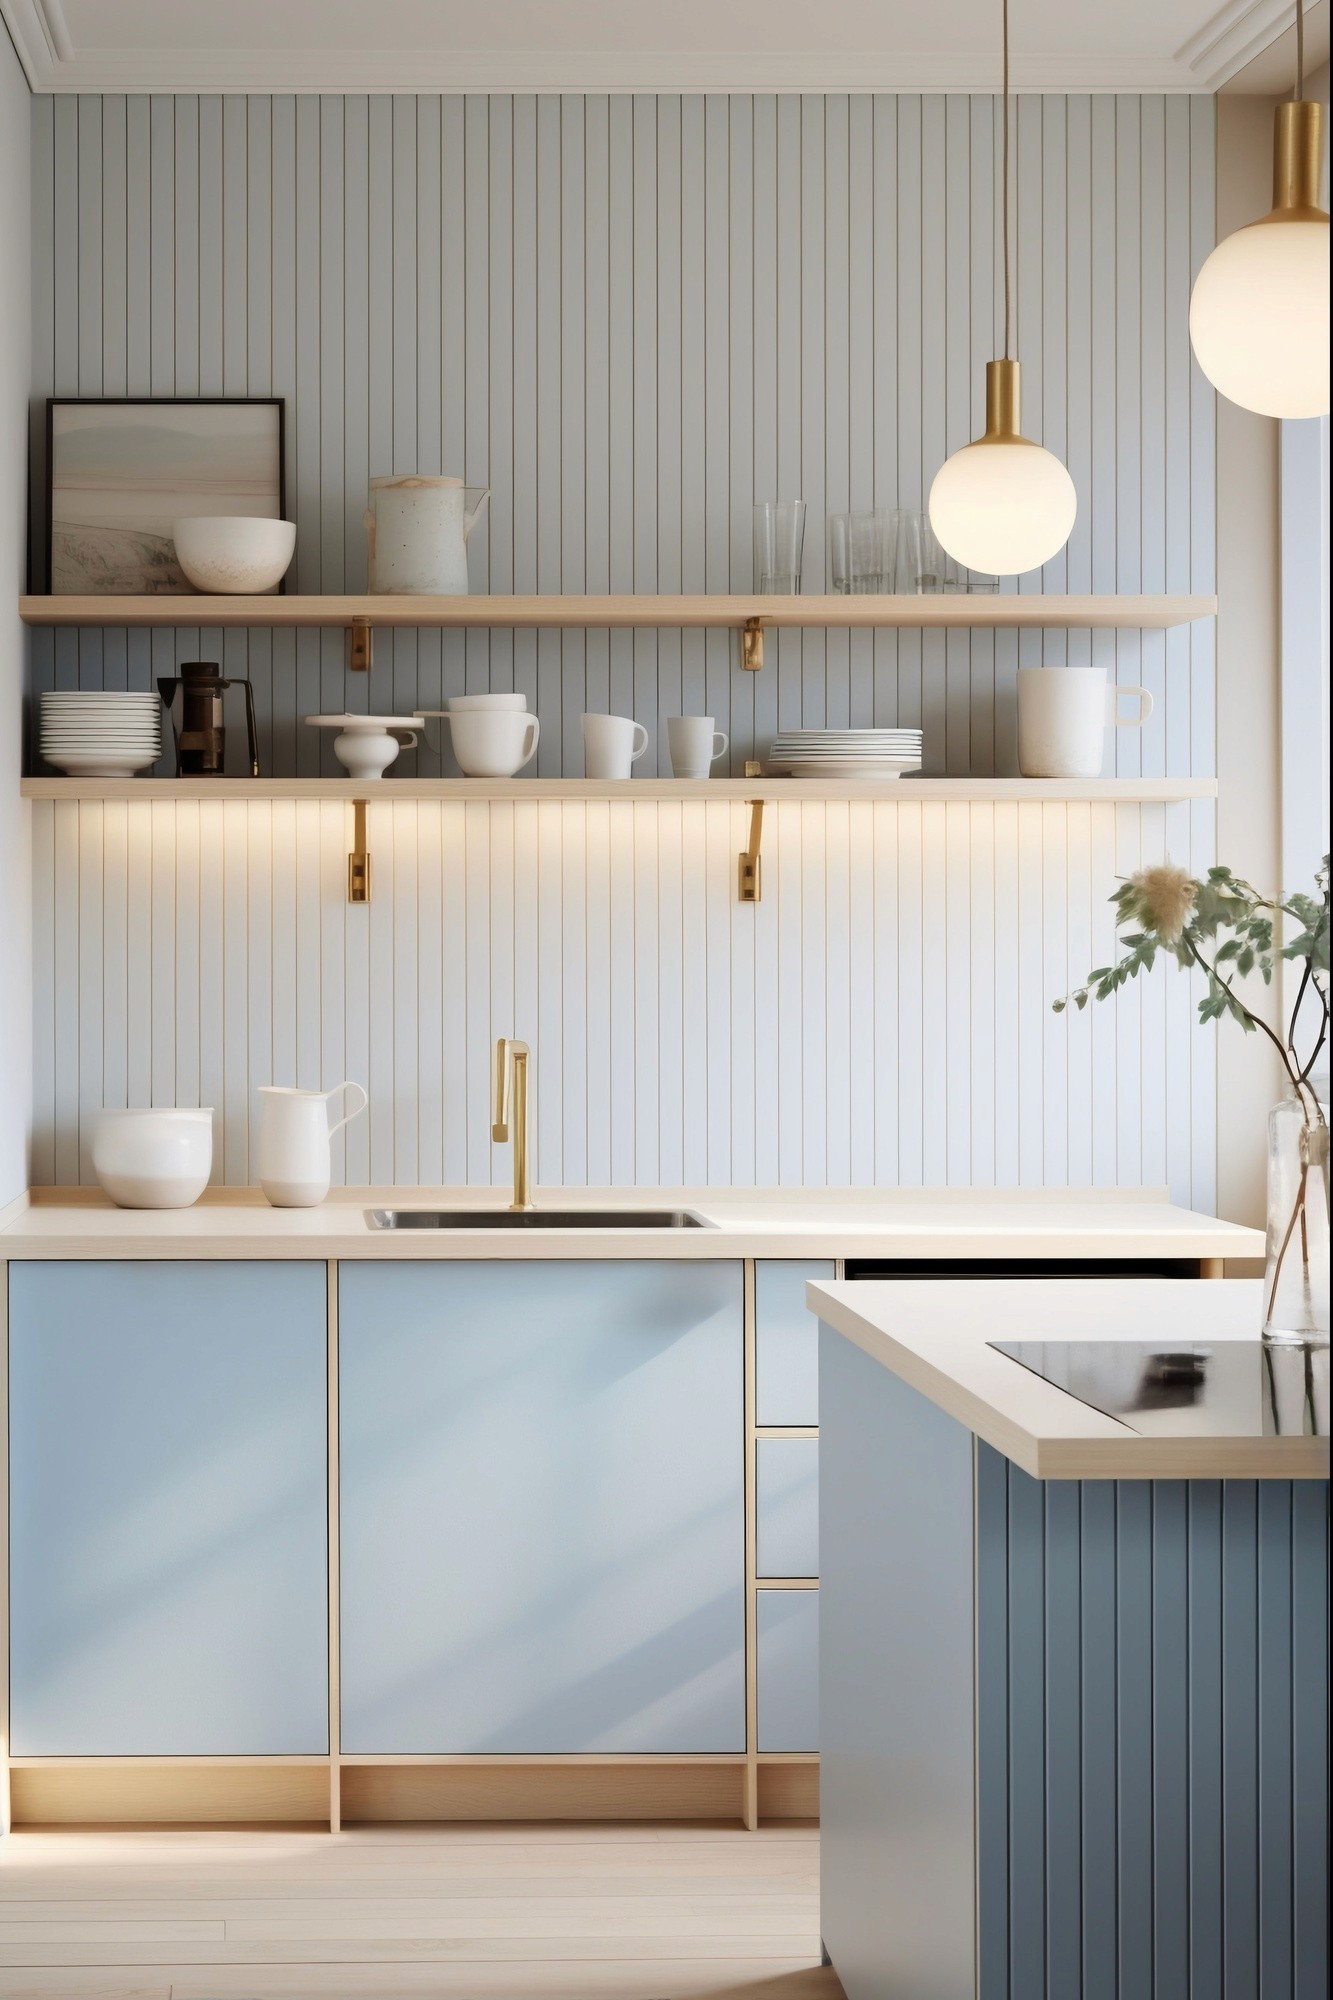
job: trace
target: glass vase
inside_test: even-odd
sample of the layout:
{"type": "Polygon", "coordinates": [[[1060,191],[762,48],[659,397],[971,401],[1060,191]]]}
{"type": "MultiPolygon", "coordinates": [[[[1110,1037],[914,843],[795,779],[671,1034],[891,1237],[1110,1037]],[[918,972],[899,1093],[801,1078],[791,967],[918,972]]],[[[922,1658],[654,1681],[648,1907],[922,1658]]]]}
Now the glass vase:
{"type": "Polygon", "coordinates": [[[1330,1167],[1328,1109],[1308,1090],[1281,1100],[1270,1112],[1268,1129],[1267,1250],[1264,1289],[1264,1337],[1272,1342],[1327,1342],[1329,1337],[1329,1290],[1330,1167]]]}

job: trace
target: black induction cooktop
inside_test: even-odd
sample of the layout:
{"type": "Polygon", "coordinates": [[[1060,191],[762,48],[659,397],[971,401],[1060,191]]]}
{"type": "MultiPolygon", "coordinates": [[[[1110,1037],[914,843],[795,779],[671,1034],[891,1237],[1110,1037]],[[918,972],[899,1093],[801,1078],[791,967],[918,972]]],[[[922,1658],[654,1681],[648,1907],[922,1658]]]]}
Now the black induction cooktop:
{"type": "Polygon", "coordinates": [[[1270,1344],[1257,1339],[1169,1344],[1160,1341],[1002,1341],[990,1345],[1072,1396],[1145,1436],[1329,1436],[1330,1351],[1328,1345],[1270,1344]]]}

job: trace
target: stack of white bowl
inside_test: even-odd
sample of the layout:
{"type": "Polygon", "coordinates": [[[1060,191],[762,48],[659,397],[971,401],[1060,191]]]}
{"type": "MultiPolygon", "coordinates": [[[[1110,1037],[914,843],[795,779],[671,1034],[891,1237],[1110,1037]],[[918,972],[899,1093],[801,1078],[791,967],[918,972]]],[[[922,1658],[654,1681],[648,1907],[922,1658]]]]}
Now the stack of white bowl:
{"type": "Polygon", "coordinates": [[[445,709],[414,712],[423,722],[438,718],[448,726],[453,753],[460,769],[465,776],[504,778],[515,775],[535,755],[540,733],[539,719],[527,712],[526,696],[519,692],[496,692],[449,697],[445,709]]]}
{"type": "Polygon", "coordinates": [[[770,768],[773,774],[807,778],[830,777],[863,777],[892,778],[921,769],[923,738],[920,728],[896,728],[784,730],[775,738],[770,753],[770,768]]]}
{"type": "Polygon", "coordinates": [[[145,692],[55,691],[41,694],[40,750],[46,761],[71,776],[126,777],[152,766],[160,758],[162,707],[158,694],[145,692]]]}

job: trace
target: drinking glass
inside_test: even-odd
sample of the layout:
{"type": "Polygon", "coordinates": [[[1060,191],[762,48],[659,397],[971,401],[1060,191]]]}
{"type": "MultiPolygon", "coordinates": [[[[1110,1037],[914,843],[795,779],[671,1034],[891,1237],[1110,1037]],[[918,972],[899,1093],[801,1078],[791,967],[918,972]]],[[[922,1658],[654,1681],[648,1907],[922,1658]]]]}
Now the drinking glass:
{"type": "Polygon", "coordinates": [[[796,595],[799,591],[806,517],[806,502],[798,501],[767,501],[754,507],[754,570],[756,591],[766,595],[796,595]]]}
{"type": "Polygon", "coordinates": [[[904,580],[905,589],[916,594],[942,594],[957,593],[967,590],[966,573],[941,545],[932,528],[928,514],[916,513],[911,518],[908,540],[910,558],[908,574],[904,580]]]}
{"type": "Polygon", "coordinates": [[[890,594],[893,590],[897,566],[898,510],[875,510],[833,515],[830,520],[830,573],[835,594],[890,594]]]}

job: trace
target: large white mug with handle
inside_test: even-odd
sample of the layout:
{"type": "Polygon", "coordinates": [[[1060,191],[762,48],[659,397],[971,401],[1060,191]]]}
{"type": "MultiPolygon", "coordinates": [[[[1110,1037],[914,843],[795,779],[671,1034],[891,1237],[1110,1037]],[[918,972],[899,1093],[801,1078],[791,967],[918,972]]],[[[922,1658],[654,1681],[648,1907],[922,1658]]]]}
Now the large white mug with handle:
{"type": "Polygon", "coordinates": [[[709,777],[712,763],[725,754],[728,748],[728,738],[725,732],[715,730],[712,716],[672,716],[667,719],[667,729],[669,752],[673,775],[678,778],[696,779],[709,777]]]}
{"type": "Polygon", "coordinates": [[[582,730],[584,748],[585,776],[598,779],[628,779],[632,774],[631,765],[642,756],[648,747],[649,735],[645,727],[631,718],[601,713],[583,713],[582,730]]]}
{"type": "Polygon", "coordinates": [[[269,1204],[281,1207],[315,1206],[327,1196],[331,1179],[331,1136],[367,1107],[369,1097],[360,1083],[346,1081],[324,1092],[264,1085],[257,1090],[261,1101],[258,1143],[258,1177],[269,1204]],[[330,1102],[342,1092],[356,1092],[360,1099],[337,1123],[330,1123],[330,1102]]]}
{"type": "Polygon", "coordinates": [[[1108,685],[1107,672],[1103,668],[1063,667],[1023,667],[1018,669],[1018,745],[1020,773],[1028,777],[1096,778],[1102,774],[1105,732],[1108,727],[1140,728],[1153,713],[1153,696],[1144,686],[1124,684],[1108,685]],[[1128,696],[1137,697],[1137,713],[1121,714],[1121,699],[1128,696]]]}

